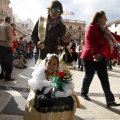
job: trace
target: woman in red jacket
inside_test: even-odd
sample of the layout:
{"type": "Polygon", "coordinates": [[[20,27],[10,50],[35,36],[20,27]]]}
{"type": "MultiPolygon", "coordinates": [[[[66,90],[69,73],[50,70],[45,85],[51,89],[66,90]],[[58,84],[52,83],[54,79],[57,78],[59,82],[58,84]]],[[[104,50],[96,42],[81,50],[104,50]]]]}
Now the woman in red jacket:
{"type": "Polygon", "coordinates": [[[12,48],[13,56],[15,54],[16,50],[18,47],[18,41],[17,43],[18,37],[16,31],[16,25],[17,24],[13,23],[11,25],[13,28],[13,32],[12,32],[14,39],[12,43],[12,48]]]}
{"type": "Polygon", "coordinates": [[[111,55],[114,58],[118,57],[118,54],[114,45],[114,42],[119,41],[120,41],[120,36],[116,35],[112,33],[105,27],[106,23],[107,20],[106,15],[104,11],[99,11],[101,12],[96,12],[93,17],[89,27],[88,28],[85,35],[85,45],[81,55],[81,58],[83,61],[84,66],[85,70],[85,75],[84,77],[82,86],[81,91],[81,95],[84,99],[89,100],[90,100],[89,96],[87,95],[89,90],[89,88],[95,73],[96,70],[97,72],[97,74],[100,80],[103,90],[104,91],[107,104],[107,107],[113,106],[117,106],[120,105],[115,102],[115,99],[113,93],[111,92],[108,77],[106,61],[106,57],[107,55],[111,55]],[[109,51],[108,49],[106,54],[105,50],[106,52],[106,46],[109,45],[109,51]]]}
{"type": "Polygon", "coordinates": [[[18,49],[18,36],[16,32],[16,25],[17,24],[13,23],[10,25],[13,27],[13,31],[12,34],[14,38],[14,40],[12,42],[12,50],[13,56],[13,60],[15,60],[18,54],[17,47],[18,49]]]}

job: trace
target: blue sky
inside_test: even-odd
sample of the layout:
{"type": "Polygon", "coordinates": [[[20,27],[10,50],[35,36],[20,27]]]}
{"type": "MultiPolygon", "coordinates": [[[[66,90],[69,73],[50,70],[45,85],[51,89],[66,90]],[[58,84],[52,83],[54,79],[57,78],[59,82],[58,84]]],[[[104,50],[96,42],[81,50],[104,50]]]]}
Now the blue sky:
{"type": "MultiPolygon", "coordinates": [[[[88,26],[92,16],[96,11],[100,11],[102,10],[106,12],[107,19],[108,19],[107,23],[118,20],[120,20],[120,0],[59,0],[63,5],[63,7],[64,11],[69,12],[71,11],[74,12],[74,15],[62,15],[63,20],[64,19],[68,19],[84,21],[86,22],[86,27],[88,26]]],[[[45,17],[47,12],[46,9],[49,5],[52,0],[10,0],[12,9],[13,9],[13,13],[18,15],[20,19],[24,20],[28,18],[32,18],[30,19],[35,23],[38,19],[40,15],[45,17]]]]}

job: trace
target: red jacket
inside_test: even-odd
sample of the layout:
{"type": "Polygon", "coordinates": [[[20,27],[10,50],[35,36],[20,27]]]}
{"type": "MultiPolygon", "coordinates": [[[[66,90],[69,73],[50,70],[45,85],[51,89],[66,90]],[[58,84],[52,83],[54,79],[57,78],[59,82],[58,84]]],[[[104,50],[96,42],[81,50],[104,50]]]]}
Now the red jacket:
{"type": "Polygon", "coordinates": [[[15,53],[15,49],[18,48],[18,44],[16,40],[15,40],[11,43],[13,43],[12,46],[12,53],[14,54],[15,53]]]}
{"type": "MultiPolygon", "coordinates": [[[[12,53],[14,54],[15,53],[15,49],[18,48],[18,44],[17,40],[14,40],[12,43],[12,53]]],[[[13,36],[16,36],[16,34],[14,30],[13,31],[13,36]]]]}
{"type": "MultiPolygon", "coordinates": [[[[118,56],[118,54],[115,47],[113,54],[110,53],[110,49],[108,47],[108,43],[99,27],[98,24],[94,24],[96,25],[90,25],[87,30],[85,34],[85,44],[84,48],[80,57],[83,59],[93,61],[93,55],[97,54],[98,53],[101,55],[106,57],[106,59],[108,55],[109,56],[113,58],[117,58],[118,56]]],[[[117,39],[116,40],[120,42],[120,36],[113,33],[112,32],[113,36],[117,39]]]]}

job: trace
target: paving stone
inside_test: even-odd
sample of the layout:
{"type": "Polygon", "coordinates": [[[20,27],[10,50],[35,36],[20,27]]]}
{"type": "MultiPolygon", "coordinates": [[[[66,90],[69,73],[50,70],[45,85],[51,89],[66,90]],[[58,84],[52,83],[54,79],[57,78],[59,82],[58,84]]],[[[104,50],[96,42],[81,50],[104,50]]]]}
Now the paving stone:
{"type": "MultiPolygon", "coordinates": [[[[83,99],[80,95],[80,90],[82,85],[82,81],[84,76],[84,71],[80,71],[71,69],[71,71],[73,74],[73,81],[75,85],[75,90],[78,94],[78,98],[79,98],[81,104],[81,108],[76,110],[75,119],[76,120],[120,120],[120,107],[113,107],[108,109],[106,106],[106,103],[102,88],[99,80],[96,74],[95,75],[91,84],[89,91],[89,95],[91,99],[91,101],[87,101],[83,99]]],[[[28,96],[29,92],[18,90],[18,88],[29,88],[28,83],[28,79],[32,78],[31,77],[31,74],[34,68],[34,59],[30,59],[27,64],[29,67],[25,69],[21,70],[21,69],[14,68],[13,71],[12,77],[17,79],[14,80],[16,81],[8,82],[4,81],[6,80],[0,80],[0,86],[4,86],[10,88],[11,86],[12,90],[8,89],[9,90],[2,90],[0,87],[0,120],[23,120],[23,116],[22,115],[24,110],[25,100],[27,99],[22,96],[28,96]],[[7,113],[6,114],[1,112],[9,103],[11,99],[12,103],[13,106],[17,106],[16,103],[18,104],[18,109],[21,110],[22,114],[18,113],[15,113],[18,115],[11,115],[7,113]]],[[[111,91],[114,93],[116,101],[120,103],[120,100],[117,98],[120,97],[120,67],[118,66],[114,66],[112,71],[108,71],[109,75],[109,79],[111,88],[111,91]]]]}

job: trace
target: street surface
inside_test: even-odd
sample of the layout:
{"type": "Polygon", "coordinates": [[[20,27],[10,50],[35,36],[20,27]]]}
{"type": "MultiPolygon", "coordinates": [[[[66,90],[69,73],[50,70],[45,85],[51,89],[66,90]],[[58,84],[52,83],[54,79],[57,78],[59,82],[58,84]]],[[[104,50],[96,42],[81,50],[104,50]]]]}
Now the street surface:
{"type": "MultiPolygon", "coordinates": [[[[23,118],[25,102],[29,92],[29,87],[27,83],[28,79],[32,78],[31,77],[31,74],[34,68],[34,59],[29,59],[27,64],[28,66],[28,68],[24,69],[18,69],[14,67],[12,77],[15,78],[15,81],[11,82],[0,80],[0,120],[23,120],[23,118]]],[[[105,99],[101,85],[99,80],[96,74],[95,74],[94,78],[90,87],[89,94],[91,101],[87,101],[80,97],[80,91],[82,84],[82,80],[84,75],[84,71],[80,71],[77,69],[70,68],[72,73],[73,73],[73,79],[75,86],[75,91],[78,95],[81,104],[81,108],[79,109],[77,109],[75,116],[75,120],[120,120],[120,106],[118,107],[107,108],[105,99]]],[[[109,78],[111,89],[115,96],[116,102],[120,103],[120,98],[119,100],[120,92],[120,67],[118,66],[114,66],[112,71],[108,71],[109,73],[109,78]]]]}

